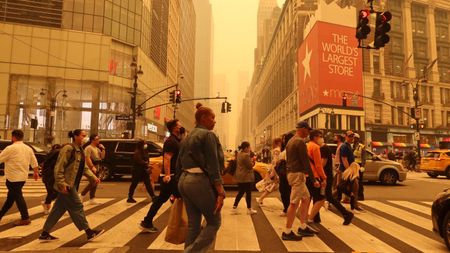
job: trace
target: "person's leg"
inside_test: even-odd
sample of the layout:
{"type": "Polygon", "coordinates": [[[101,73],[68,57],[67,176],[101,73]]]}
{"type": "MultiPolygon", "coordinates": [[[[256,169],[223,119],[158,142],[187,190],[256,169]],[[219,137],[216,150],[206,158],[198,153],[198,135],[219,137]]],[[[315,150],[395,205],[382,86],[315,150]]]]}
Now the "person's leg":
{"type": "Polygon", "coordinates": [[[29,219],[29,215],[27,207],[25,200],[23,196],[22,189],[25,183],[25,181],[20,181],[22,182],[10,182],[11,186],[11,189],[13,189],[13,197],[15,201],[21,215],[21,219],[23,220],[27,220],[29,219]]]}
{"type": "Polygon", "coordinates": [[[139,173],[138,168],[133,168],[132,171],[132,182],[129,188],[128,198],[131,199],[133,198],[134,192],[139,182],[139,173]]]}
{"type": "Polygon", "coordinates": [[[281,197],[283,204],[283,212],[286,213],[288,208],[290,204],[290,201],[291,187],[288,182],[286,176],[282,176],[284,177],[280,177],[280,189],[282,188],[282,190],[280,190],[281,196],[281,197]]]}
{"type": "Polygon", "coordinates": [[[243,183],[238,183],[238,195],[237,193],[234,203],[234,205],[232,206],[237,207],[241,199],[245,192],[245,188],[243,183]]]}
{"type": "Polygon", "coordinates": [[[11,208],[15,201],[15,198],[14,189],[11,183],[7,179],[6,181],[6,185],[8,189],[7,197],[0,211],[0,219],[5,215],[10,208],[11,208]]]}
{"type": "Polygon", "coordinates": [[[152,225],[153,219],[162,205],[169,199],[171,194],[172,194],[171,187],[173,186],[169,185],[175,183],[175,181],[172,182],[172,180],[168,183],[164,183],[161,179],[160,181],[160,191],[159,195],[152,204],[145,218],[144,217],[144,222],[148,225],[152,225]]]}
{"type": "Polygon", "coordinates": [[[68,211],[71,218],[75,225],[80,231],[89,229],[89,227],[83,208],[83,204],[82,204],[80,199],[78,198],[76,190],[72,188],[70,190],[66,200],[67,207],[67,211],[68,211]]]}
{"type": "MultiPolygon", "coordinates": [[[[150,180],[150,176],[146,171],[144,174],[143,172],[142,179],[143,181],[147,191],[149,195],[153,198],[155,197],[155,194],[152,186],[150,180]]],[[[172,178],[171,180],[173,180],[172,178]]]]}
{"type": "Polygon", "coordinates": [[[54,226],[56,224],[66,211],[66,203],[68,196],[67,194],[62,194],[62,193],[57,196],[57,197],[53,206],[47,218],[43,227],[43,231],[49,233],[54,226]]]}
{"type": "Polygon", "coordinates": [[[252,199],[251,195],[253,186],[253,183],[245,183],[244,188],[245,188],[246,198],[246,204],[248,209],[251,209],[251,205],[252,199]]]}
{"type": "Polygon", "coordinates": [[[363,175],[364,173],[360,171],[359,172],[359,182],[358,199],[360,200],[364,200],[364,192],[363,179],[363,175]]]}
{"type": "Polygon", "coordinates": [[[185,248],[185,253],[203,253],[207,251],[215,239],[218,230],[221,224],[221,216],[220,212],[214,213],[215,209],[216,197],[208,178],[204,175],[193,175],[185,181],[183,187],[184,193],[183,200],[185,195],[190,203],[189,209],[195,209],[194,216],[193,218],[197,225],[201,223],[195,219],[200,219],[203,214],[207,223],[205,228],[203,228],[195,239],[195,241],[185,248]],[[198,216],[197,210],[202,215],[198,216]],[[198,194],[198,192],[202,192],[202,194],[198,194]]]}
{"type": "Polygon", "coordinates": [[[83,189],[81,192],[81,195],[84,196],[90,191],[92,186],[91,183],[88,183],[83,189]]]}

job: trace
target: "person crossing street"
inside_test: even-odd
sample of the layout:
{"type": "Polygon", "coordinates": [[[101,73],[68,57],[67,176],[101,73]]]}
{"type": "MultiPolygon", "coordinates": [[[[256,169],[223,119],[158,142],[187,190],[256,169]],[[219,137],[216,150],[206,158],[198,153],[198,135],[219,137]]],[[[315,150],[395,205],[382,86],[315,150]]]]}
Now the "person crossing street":
{"type": "MultiPolygon", "coordinates": [[[[100,163],[105,157],[105,148],[100,142],[100,137],[96,134],[92,134],[89,138],[90,144],[85,148],[84,153],[85,151],[86,164],[93,173],[94,175],[98,177],[99,167],[100,163]]],[[[82,200],[86,195],[89,191],[89,204],[94,204],[92,205],[99,204],[95,200],[95,195],[97,188],[97,184],[89,183],[83,190],[81,193],[82,200]]]]}

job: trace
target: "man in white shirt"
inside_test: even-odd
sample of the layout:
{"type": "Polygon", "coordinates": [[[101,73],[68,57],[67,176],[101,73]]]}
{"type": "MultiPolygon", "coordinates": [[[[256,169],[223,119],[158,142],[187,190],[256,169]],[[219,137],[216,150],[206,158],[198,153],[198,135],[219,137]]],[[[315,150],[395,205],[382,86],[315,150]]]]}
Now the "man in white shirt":
{"type": "Polygon", "coordinates": [[[14,222],[14,225],[18,226],[27,225],[31,223],[28,212],[26,203],[23,197],[22,189],[28,177],[29,167],[31,166],[34,170],[34,178],[36,181],[39,177],[38,172],[38,163],[33,151],[30,147],[23,143],[24,132],[20,130],[14,130],[12,133],[12,140],[13,144],[6,147],[0,154],[0,164],[5,162],[5,169],[4,169],[6,181],[6,185],[8,189],[7,198],[0,212],[0,220],[12,206],[15,201],[21,215],[21,220],[14,222]]]}

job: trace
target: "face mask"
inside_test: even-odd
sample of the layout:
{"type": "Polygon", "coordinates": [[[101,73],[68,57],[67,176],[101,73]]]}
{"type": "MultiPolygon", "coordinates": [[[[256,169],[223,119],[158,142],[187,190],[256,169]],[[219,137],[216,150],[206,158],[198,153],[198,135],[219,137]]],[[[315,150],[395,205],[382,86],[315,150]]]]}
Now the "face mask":
{"type": "Polygon", "coordinates": [[[82,141],[82,144],[84,144],[88,142],[89,142],[89,137],[85,137],[82,141]]]}
{"type": "Polygon", "coordinates": [[[319,138],[317,141],[317,143],[319,146],[323,146],[324,144],[324,139],[323,138],[319,138]]]}
{"type": "Polygon", "coordinates": [[[146,143],[143,148],[146,149],[148,148],[148,145],[146,143]]]}

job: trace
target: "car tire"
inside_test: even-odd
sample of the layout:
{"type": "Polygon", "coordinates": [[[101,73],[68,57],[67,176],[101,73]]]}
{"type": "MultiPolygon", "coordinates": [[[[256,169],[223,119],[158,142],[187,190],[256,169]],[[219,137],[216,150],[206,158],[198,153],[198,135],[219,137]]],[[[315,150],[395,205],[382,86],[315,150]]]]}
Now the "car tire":
{"type": "Polygon", "coordinates": [[[99,166],[98,174],[98,178],[102,181],[108,181],[112,179],[113,178],[113,174],[111,168],[111,166],[107,164],[103,164],[99,166]]]}
{"type": "Polygon", "coordinates": [[[395,185],[399,178],[397,172],[393,169],[386,169],[381,173],[380,178],[380,180],[383,185],[395,185]]]}
{"type": "Polygon", "coordinates": [[[441,231],[443,231],[442,234],[442,236],[445,242],[448,249],[450,250],[450,210],[448,210],[446,215],[445,216],[443,220],[441,231]]]}
{"type": "Polygon", "coordinates": [[[260,174],[258,172],[254,171],[255,183],[254,181],[253,190],[254,191],[256,190],[257,192],[256,183],[257,183],[262,180],[262,178],[260,174]]]}
{"type": "Polygon", "coordinates": [[[427,175],[431,177],[432,178],[437,178],[438,176],[439,175],[433,172],[427,172],[427,175]]]}
{"type": "Polygon", "coordinates": [[[450,168],[449,166],[446,170],[446,175],[447,179],[450,179],[450,168]]]}

